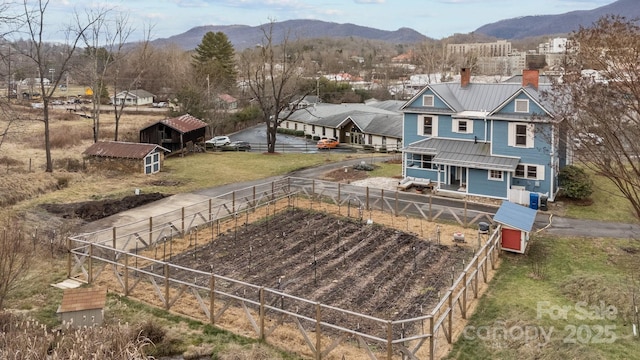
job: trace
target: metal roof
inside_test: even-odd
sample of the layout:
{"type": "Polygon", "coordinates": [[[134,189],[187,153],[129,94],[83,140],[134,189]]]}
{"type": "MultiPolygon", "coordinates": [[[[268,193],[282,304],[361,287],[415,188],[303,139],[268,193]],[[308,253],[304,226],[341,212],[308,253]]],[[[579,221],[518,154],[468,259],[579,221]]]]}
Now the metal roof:
{"type": "Polygon", "coordinates": [[[186,114],[181,116],[173,118],[165,119],[159,121],[148,126],[141,130],[141,132],[159,123],[161,123],[183,134],[197,129],[206,128],[207,123],[189,114],[186,114]]]}
{"type": "Polygon", "coordinates": [[[122,91],[120,92],[114,97],[119,98],[139,98],[154,97],[156,96],[146,90],[140,89],[136,89],[138,90],[122,91]]]}
{"type": "Polygon", "coordinates": [[[494,216],[494,221],[499,223],[522,231],[529,232],[532,230],[535,219],[536,218],[537,210],[526,207],[508,201],[504,201],[494,216]]]}
{"type": "Polygon", "coordinates": [[[121,142],[110,141],[108,142],[97,142],[88,147],[83,153],[85,155],[116,158],[143,159],[149,154],[159,149],[170,152],[170,150],[156,144],[141,143],[121,142]]]}
{"type": "Polygon", "coordinates": [[[105,305],[107,292],[106,288],[76,288],[72,289],[68,289],[64,290],[63,295],[62,302],[58,310],[58,313],[62,313],[80,311],[86,310],[103,309],[105,305]]]}
{"type": "Polygon", "coordinates": [[[350,119],[365,133],[384,136],[402,138],[402,130],[403,114],[396,110],[387,110],[387,108],[395,108],[400,106],[400,102],[371,102],[367,104],[355,103],[333,104],[322,103],[297,110],[289,117],[289,120],[302,122],[307,124],[332,128],[339,128],[346,120],[350,119]]]}
{"type": "Polygon", "coordinates": [[[490,144],[482,142],[476,142],[472,141],[434,138],[429,138],[410,144],[405,150],[405,152],[431,155],[434,155],[433,162],[440,164],[469,167],[483,169],[505,171],[514,171],[519,162],[519,158],[513,157],[496,156],[490,154],[490,144]]]}
{"type": "Polygon", "coordinates": [[[469,111],[478,112],[491,112],[496,110],[515,94],[524,89],[527,95],[544,106],[548,108],[549,104],[542,99],[542,92],[551,90],[551,86],[547,84],[540,84],[538,89],[528,86],[523,88],[521,84],[511,83],[470,83],[464,87],[458,82],[448,82],[446,83],[438,83],[429,85],[410,100],[406,104],[403,110],[413,112],[417,110],[425,110],[423,107],[415,108],[408,106],[412,103],[420,96],[424,94],[427,89],[431,89],[435,95],[448,105],[451,109],[437,109],[433,108],[427,109],[431,112],[435,111],[460,113],[469,111]]]}

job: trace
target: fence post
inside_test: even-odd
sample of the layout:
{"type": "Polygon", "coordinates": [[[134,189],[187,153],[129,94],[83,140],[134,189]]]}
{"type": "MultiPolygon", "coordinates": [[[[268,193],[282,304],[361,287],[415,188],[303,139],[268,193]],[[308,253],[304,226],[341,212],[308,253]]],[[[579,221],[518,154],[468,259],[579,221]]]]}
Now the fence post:
{"type": "Polygon", "coordinates": [[[396,191],[395,194],[395,214],[393,215],[398,216],[398,191],[396,191]]]}
{"type": "Polygon", "coordinates": [[[116,248],[116,226],[112,227],[112,246],[115,251],[116,248]]]}
{"type": "Polygon", "coordinates": [[[235,209],[235,204],[236,202],[235,197],[236,199],[235,189],[232,193],[232,213],[236,214],[234,213],[236,212],[235,209]]]}
{"type": "Polygon", "coordinates": [[[474,296],[477,300],[479,291],[478,285],[479,286],[480,266],[480,251],[477,252],[475,259],[476,263],[476,267],[475,282],[475,287],[474,296]]]}
{"type": "Polygon", "coordinates": [[[210,221],[212,217],[212,200],[213,199],[209,198],[208,203],[208,217],[207,217],[209,220],[210,221]]]}
{"type": "Polygon", "coordinates": [[[432,221],[432,194],[429,194],[429,221],[432,221]]]}
{"type": "Polygon", "coordinates": [[[211,324],[215,326],[215,275],[211,273],[210,280],[210,319],[209,319],[211,324]]]}
{"type": "Polygon", "coordinates": [[[321,306],[319,302],[317,302],[316,305],[316,324],[315,328],[316,332],[316,359],[321,360],[322,356],[321,345],[321,306]]]}
{"type": "Polygon", "coordinates": [[[274,200],[275,198],[275,181],[272,181],[271,186],[271,200],[274,200]]]}
{"type": "Polygon", "coordinates": [[[124,295],[127,296],[129,295],[129,288],[128,284],[129,274],[129,268],[128,264],[129,258],[129,253],[126,252],[124,258],[124,295]]]}
{"type": "Polygon", "coordinates": [[[338,194],[337,198],[338,206],[340,206],[341,200],[341,183],[338,183],[338,194]]]}
{"type": "Polygon", "coordinates": [[[93,243],[90,243],[89,246],[89,252],[88,275],[88,283],[91,284],[93,280],[93,243]]]}
{"type": "Polygon", "coordinates": [[[170,293],[169,292],[169,268],[168,263],[164,263],[164,272],[165,276],[164,280],[165,284],[165,292],[165,309],[169,311],[170,304],[169,297],[170,293]]]}
{"type": "Polygon", "coordinates": [[[467,200],[465,196],[464,205],[464,225],[466,228],[469,224],[467,222],[467,200]]]}
{"type": "Polygon", "coordinates": [[[71,277],[71,264],[72,260],[71,247],[71,241],[70,237],[67,237],[66,239],[67,255],[67,277],[71,277]]]}
{"type": "Polygon", "coordinates": [[[252,203],[255,209],[256,206],[257,208],[256,199],[256,188],[255,184],[252,188],[252,203]]]}
{"type": "Polygon", "coordinates": [[[429,358],[430,360],[434,360],[435,358],[435,334],[434,317],[433,315],[429,318],[430,322],[429,326],[430,330],[429,353],[429,358]]]}
{"type": "Polygon", "coordinates": [[[468,318],[466,317],[467,309],[467,272],[465,268],[463,271],[463,303],[462,318],[464,319],[468,318]]]}
{"type": "Polygon", "coordinates": [[[387,358],[388,360],[392,360],[393,350],[393,343],[392,345],[393,338],[392,325],[392,321],[388,319],[387,324],[387,358]]]}
{"type": "Polygon", "coordinates": [[[185,231],[185,209],[183,206],[181,209],[181,234],[184,235],[185,231]]]}
{"type": "Polygon", "coordinates": [[[369,188],[367,185],[366,190],[366,210],[370,209],[369,208],[369,188]]]}
{"type": "Polygon", "coordinates": [[[153,243],[153,218],[151,215],[149,218],[149,245],[150,247],[153,243]]]}
{"type": "Polygon", "coordinates": [[[453,303],[453,290],[450,290],[449,293],[448,303],[449,309],[448,321],[449,333],[448,341],[450,345],[451,344],[453,339],[453,314],[454,310],[453,303]]]}
{"type": "Polygon", "coordinates": [[[383,212],[384,212],[384,189],[381,189],[380,207],[380,211],[383,212]]]}
{"type": "Polygon", "coordinates": [[[260,328],[259,332],[260,332],[259,336],[262,341],[265,341],[265,304],[264,287],[261,287],[259,290],[260,303],[259,314],[260,328]]]}

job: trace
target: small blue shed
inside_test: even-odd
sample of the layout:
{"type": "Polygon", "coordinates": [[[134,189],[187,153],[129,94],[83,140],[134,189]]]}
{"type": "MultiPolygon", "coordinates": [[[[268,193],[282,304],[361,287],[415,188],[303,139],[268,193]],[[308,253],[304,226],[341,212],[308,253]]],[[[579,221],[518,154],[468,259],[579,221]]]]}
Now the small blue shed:
{"type": "Polygon", "coordinates": [[[501,238],[501,248],[504,250],[519,253],[525,253],[527,244],[529,240],[529,235],[532,230],[536,216],[537,210],[526,207],[508,201],[504,201],[492,220],[502,225],[501,238]]]}

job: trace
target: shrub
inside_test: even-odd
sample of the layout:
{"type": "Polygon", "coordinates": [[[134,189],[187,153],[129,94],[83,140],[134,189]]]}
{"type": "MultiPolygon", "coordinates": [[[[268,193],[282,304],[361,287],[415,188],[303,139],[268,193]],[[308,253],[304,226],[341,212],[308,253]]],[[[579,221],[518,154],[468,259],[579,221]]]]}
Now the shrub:
{"type": "Polygon", "coordinates": [[[372,165],[368,164],[364,162],[360,162],[362,163],[353,166],[354,169],[357,170],[368,171],[372,171],[376,168],[372,165]]]}
{"type": "Polygon", "coordinates": [[[572,165],[567,165],[559,173],[559,184],[562,189],[562,194],[568,198],[580,200],[588,198],[593,192],[593,183],[589,176],[582,168],[572,165]]]}

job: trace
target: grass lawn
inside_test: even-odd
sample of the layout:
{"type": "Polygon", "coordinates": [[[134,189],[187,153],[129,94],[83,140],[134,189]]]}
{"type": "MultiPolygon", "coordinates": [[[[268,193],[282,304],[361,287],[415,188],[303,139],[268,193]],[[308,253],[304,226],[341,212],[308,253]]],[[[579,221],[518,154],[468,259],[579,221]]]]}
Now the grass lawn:
{"type": "Polygon", "coordinates": [[[566,216],[574,218],[588,219],[629,223],[634,223],[638,221],[628,200],[623,197],[615,185],[608,179],[601,175],[597,175],[590,171],[588,171],[594,184],[594,191],[591,197],[592,204],[586,206],[576,203],[568,202],[566,216]]]}
{"type": "Polygon", "coordinates": [[[640,243],[628,240],[540,237],[532,241],[527,256],[503,253],[501,265],[488,290],[453,349],[448,358],[457,359],[633,359],[640,353],[640,339],[632,337],[633,309],[632,295],[640,290],[637,275],[637,264],[640,251],[640,243]]]}

